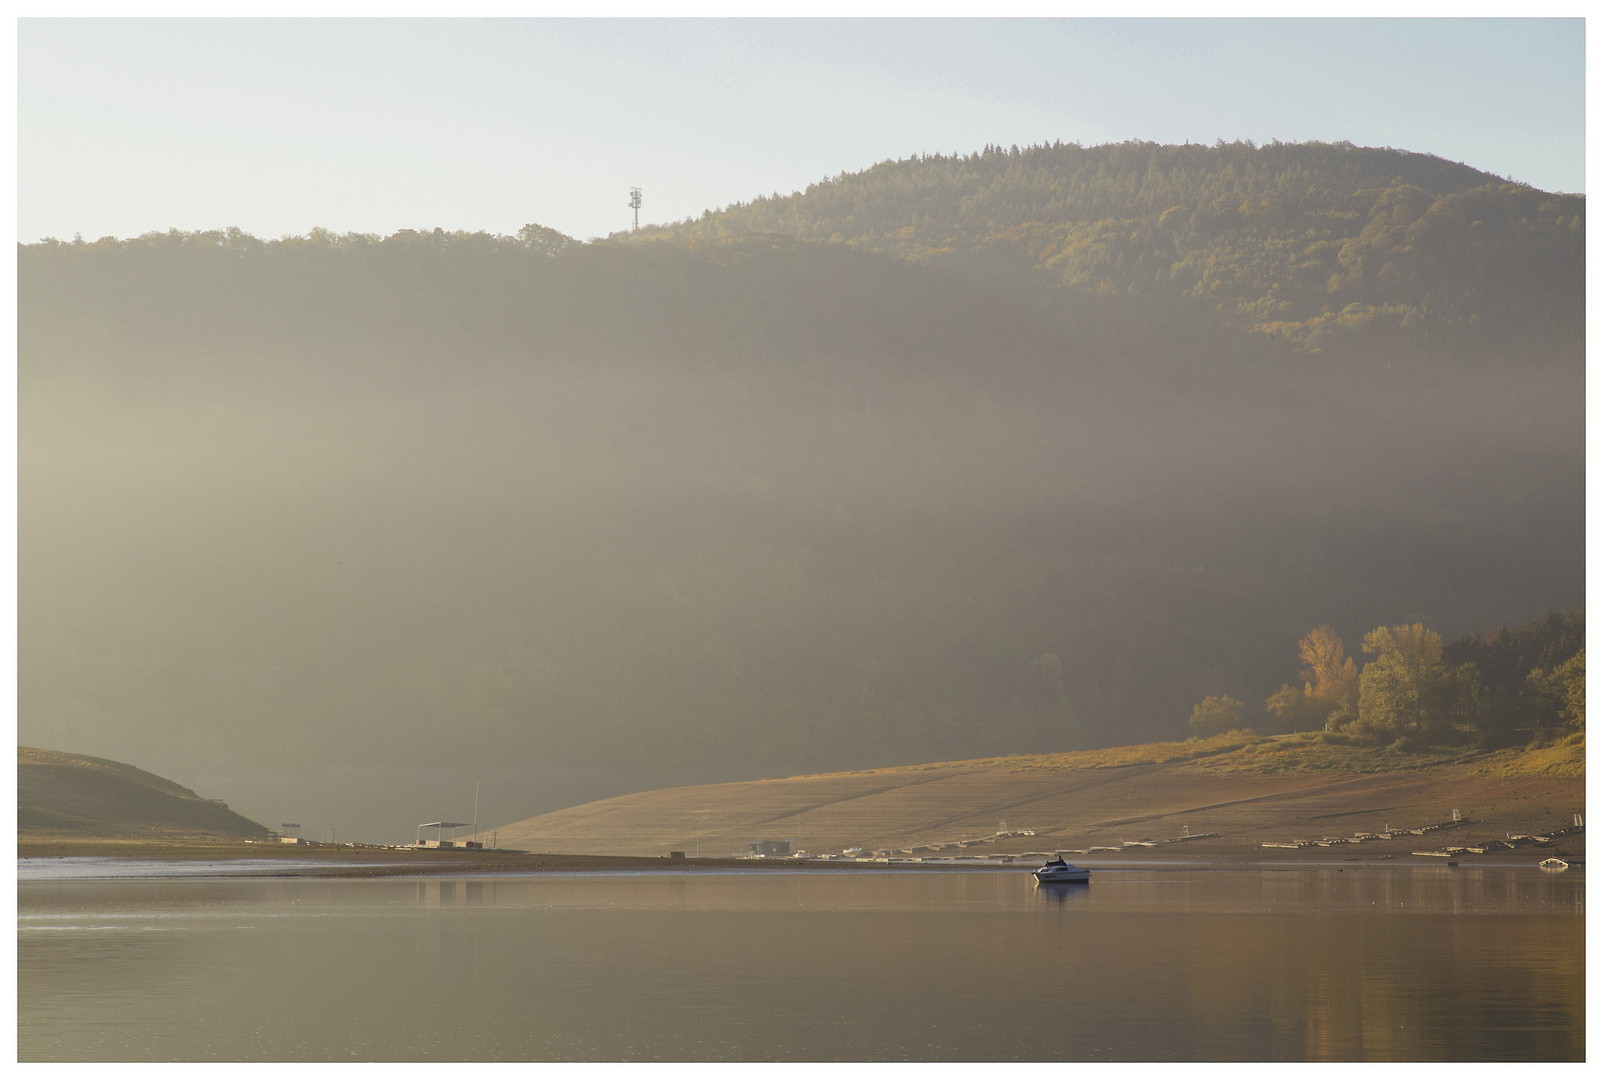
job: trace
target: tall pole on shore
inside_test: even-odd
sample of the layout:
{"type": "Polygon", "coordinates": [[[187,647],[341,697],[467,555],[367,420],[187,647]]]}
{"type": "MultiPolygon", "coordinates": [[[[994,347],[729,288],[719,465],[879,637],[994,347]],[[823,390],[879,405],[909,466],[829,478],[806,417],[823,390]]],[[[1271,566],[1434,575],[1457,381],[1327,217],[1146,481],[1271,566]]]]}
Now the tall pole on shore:
{"type": "Polygon", "coordinates": [[[479,795],[480,783],[476,781],[475,788],[475,800],[473,822],[473,840],[477,843],[477,820],[479,805],[479,795]]]}

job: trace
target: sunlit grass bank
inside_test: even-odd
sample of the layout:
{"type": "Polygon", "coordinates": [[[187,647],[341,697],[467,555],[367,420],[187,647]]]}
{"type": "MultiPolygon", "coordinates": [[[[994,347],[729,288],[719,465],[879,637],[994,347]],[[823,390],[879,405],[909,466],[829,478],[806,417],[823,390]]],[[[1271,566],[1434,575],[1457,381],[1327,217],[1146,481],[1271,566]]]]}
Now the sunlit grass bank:
{"type": "MultiPolygon", "coordinates": [[[[816,853],[853,847],[935,857],[974,848],[986,854],[1124,847],[1127,842],[1214,835],[1166,849],[1190,857],[1262,857],[1268,843],[1345,837],[1440,824],[1459,812],[1458,843],[1566,828],[1584,809],[1584,735],[1542,747],[1481,751],[1461,747],[1414,750],[1401,746],[1364,746],[1314,733],[1271,737],[1235,731],[1215,738],[1055,754],[1011,756],[651,791],[591,803],[498,828],[501,842],[533,850],[636,854],[675,848],[727,856],[760,839],[795,839],[795,846],[816,853]]],[[[1333,858],[1409,855],[1421,842],[1397,839],[1330,849],[1333,858]]]]}

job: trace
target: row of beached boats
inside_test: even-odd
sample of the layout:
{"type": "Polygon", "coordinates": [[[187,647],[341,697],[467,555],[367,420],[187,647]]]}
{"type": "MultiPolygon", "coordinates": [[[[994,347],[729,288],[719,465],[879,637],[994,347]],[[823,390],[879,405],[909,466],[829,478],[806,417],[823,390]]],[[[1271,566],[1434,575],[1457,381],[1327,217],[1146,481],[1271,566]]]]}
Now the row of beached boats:
{"type": "MultiPolygon", "coordinates": [[[[1090,869],[1076,867],[1057,857],[1032,873],[1038,883],[1048,884],[1089,883],[1090,869]]],[[[1548,858],[1538,864],[1540,869],[1551,872],[1560,872],[1569,869],[1568,863],[1556,858],[1548,858]]]]}

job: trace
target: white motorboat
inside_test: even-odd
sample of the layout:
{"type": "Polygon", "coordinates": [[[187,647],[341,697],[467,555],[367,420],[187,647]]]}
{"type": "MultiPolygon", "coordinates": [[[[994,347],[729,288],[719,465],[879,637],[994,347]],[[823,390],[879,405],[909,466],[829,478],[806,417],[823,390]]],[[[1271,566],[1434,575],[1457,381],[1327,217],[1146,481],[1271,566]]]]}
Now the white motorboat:
{"type": "Polygon", "coordinates": [[[1551,872],[1560,872],[1568,870],[1569,864],[1562,860],[1555,858],[1548,858],[1538,864],[1540,869],[1551,872]]]}
{"type": "Polygon", "coordinates": [[[1089,869],[1075,867],[1059,858],[1046,864],[1033,873],[1039,883],[1066,883],[1089,882],[1090,873],[1089,869]]]}

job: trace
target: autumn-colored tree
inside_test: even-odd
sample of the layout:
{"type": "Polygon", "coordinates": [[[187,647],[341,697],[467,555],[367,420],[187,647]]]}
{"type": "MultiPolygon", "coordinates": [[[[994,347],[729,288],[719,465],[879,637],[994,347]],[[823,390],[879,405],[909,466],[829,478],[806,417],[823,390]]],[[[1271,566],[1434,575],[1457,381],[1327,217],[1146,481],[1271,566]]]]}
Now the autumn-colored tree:
{"type": "Polygon", "coordinates": [[[1418,624],[1373,629],[1363,640],[1364,651],[1377,657],[1365,666],[1361,675],[1357,720],[1347,728],[1359,735],[1381,740],[1406,738],[1427,743],[1443,735],[1450,726],[1448,703],[1449,684],[1440,635],[1418,624]]]}
{"type": "Polygon", "coordinates": [[[1335,708],[1356,703],[1359,693],[1359,679],[1354,660],[1346,655],[1344,644],[1333,628],[1326,624],[1315,628],[1299,642],[1299,655],[1304,667],[1301,673],[1307,695],[1335,708]]]}
{"type": "Polygon", "coordinates": [[[1301,690],[1285,684],[1266,700],[1266,710],[1294,729],[1324,727],[1332,715],[1350,713],[1358,698],[1359,678],[1353,659],[1346,655],[1343,642],[1332,627],[1321,624],[1299,641],[1299,657],[1303,665],[1300,675],[1305,684],[1301,690]]]}

